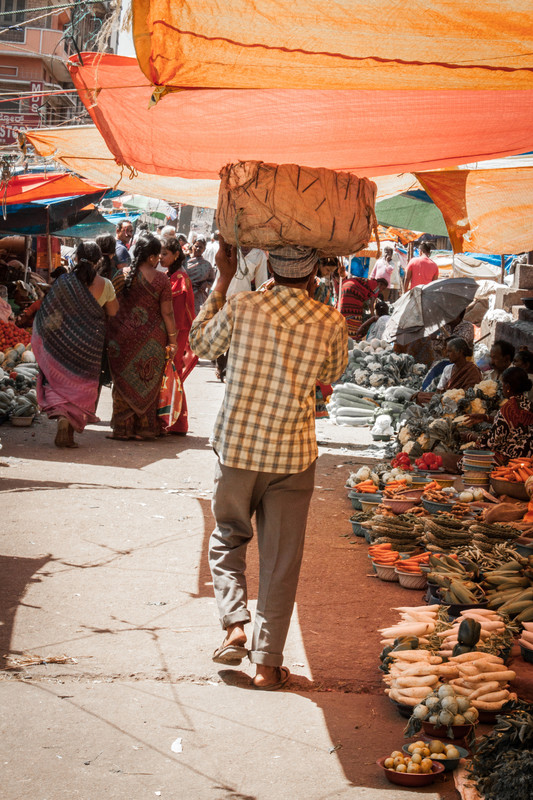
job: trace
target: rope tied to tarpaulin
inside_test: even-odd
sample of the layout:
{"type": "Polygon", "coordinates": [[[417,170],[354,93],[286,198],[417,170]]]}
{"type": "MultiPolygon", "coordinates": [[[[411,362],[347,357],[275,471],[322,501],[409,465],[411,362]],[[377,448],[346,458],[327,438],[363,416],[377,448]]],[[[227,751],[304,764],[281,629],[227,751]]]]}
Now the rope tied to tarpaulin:
{"type": "Polygon", "coordinates": [[[113,187],[113,190],[117,189],[123,178],[125,169],[129,170],[128,180],[132,180],[138,177],[138,172],[136,168],[122,162],[117,158],[115,158],[115,162],[120,168],[120,174],[118,179],[116,183],[113,187]]]}

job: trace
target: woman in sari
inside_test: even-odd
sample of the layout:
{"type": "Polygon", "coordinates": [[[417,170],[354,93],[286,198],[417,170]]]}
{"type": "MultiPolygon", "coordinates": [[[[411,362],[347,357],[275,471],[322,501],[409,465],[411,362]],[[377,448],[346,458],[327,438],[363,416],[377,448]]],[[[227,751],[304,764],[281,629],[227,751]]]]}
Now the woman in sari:
{"type": "Polygon", "coordinates": [[[113,414],[111,424],[113,432],[108,438],[123,440],[152,440],[160,435],[160,426],[157,415],[157,406],[165,363],[167,345],[172,358],[177,350],[176,340],[177,336],[172,307],[171,287],[168,277],[156,269],[161,251],[161,242],[156,237],[148,236],[139,239],[135,246],[132,267],[126,279],[121,273],[114,282],[119,302],[119,311],[109,325],[108,342],[108,357],[113,383],[113,414]]]}
{"type": "MultiPolygon", "coordinates": [[[[471,355],[471,350],[465,340],[461,338],[453,338],[447,341],[446,350],[446,357],[451,364],[443,370],[439,384],[438,391],[443,392],[454,389],[461,389],[465,390],[473,387],[482,380],[482,373],[474,363],[467,360],[471,355]]],[[[418,392],[414,401],[423,406],[431,400],[435,392],[418,392]]]]}
{"type": "Polygon", "coordinates": [[[184,268],[185,258],[178,238],[163,238],[160,259],[160,263],[167,271],[170,282],[172,294],[172,303],[177,335],[177,349],[174,359],[174,365],[182,383],[182,405],[180,415],[176,422],[165,431],[177,435],[185,435],[188,431],[188,413],[185,393],[183,387],[183,383],[198,361],[189,346],[189,334],[192,322],[195,316],[194,294],[191,281],[184,268]]]}
{"type": "Polygon", "coordinates": [[[502,374],[501,379],[503,396],[508,399],[500,408],[489,431],[476,438],[476,447],[486,447],[495,452],[497,460],[501,463],[507,463],[510,459],[533,456],[533,405],[527,396],[532,387],[532,383],[525,371],[518,367],[509,367],[502,374]]]}
{"type": "Polygon", "coordinates": [[[117,314],[118,305],[112,283],[96,273],[102,252],[94,242],[81,242],[76,251],[74,271],[60,277],[53,285],[44,299],[35,319],[32,340],[32,348],[40,369],[37,385],[37,400],[49,418],[58,420],[55,444],[59,447],[77,447],[73,431],[82,432],[87,424],[99,421],[95,414],[98,395],[101,362],[105,339],[106,318],[117,314]]]}

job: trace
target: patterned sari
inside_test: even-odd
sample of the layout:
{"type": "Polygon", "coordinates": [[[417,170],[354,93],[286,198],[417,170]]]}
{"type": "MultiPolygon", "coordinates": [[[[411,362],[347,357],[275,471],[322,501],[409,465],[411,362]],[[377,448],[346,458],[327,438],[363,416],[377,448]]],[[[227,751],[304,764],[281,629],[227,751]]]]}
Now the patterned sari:
{"type": "Polygon", "coordinates": [[[161,434],[157,414],[157,405],[165,362],[167,334],[160,308],[162,302],[171,300],[171,290],[168,278],[162,272],[156,272],[151,284],[139,270],[127,295],[123,291],[124,281],[121,275],[114,283],[119,303],[119,312],[110,320],[108,336],[108,355],[113,384],[113,416],[111,424],[116,438],[153,438],[161,434]]]}
{"type": "Polygon", "coordinates": [[[76,432],[82,432],[87,424],[97,422],[98,418],[95,414],[98,392],[100,368],[105,339],[106,313],[88,289],[75,274],[62,275],[55,283],[44,299],[35,319],[32,340],[32,348],[40,369],[37,385],[37,396],[39,404],[51,419],[65,416],[76,432]]]}
{"type": "MultiPolygon", "coordinates": [[[[173,361],[182,383],[198,362],[198,358],[192,351],[189,344],[189,333],[195,314],[194,294],[191,281],[184,269],[179,269],[171,275],[170,280],[172,295],[172,301],[177,333],[177,351],[173,361]]],[[[166,431],[172,433],[188,433],[188,413],[185,393],[183,389],[182,409],[178,420],[166,431]]]]}

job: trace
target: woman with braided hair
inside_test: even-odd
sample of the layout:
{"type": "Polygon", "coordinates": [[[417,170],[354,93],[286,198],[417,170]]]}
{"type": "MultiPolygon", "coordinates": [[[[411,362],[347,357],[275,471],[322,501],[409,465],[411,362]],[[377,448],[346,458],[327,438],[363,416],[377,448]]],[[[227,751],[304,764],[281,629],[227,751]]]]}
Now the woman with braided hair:
{"type": "Polygon", "coordinates": [[[112,283],[97,273],[102,251],[94,241],[79,243],[75,256],[75,266],[72,272],[61,276],[53,285],[47,294],[35,319],[32,340],[32,348],[40,368],[40,373],[37,384],[37,396],[39,404],[49,417],[59,420],[54,444],[59,447],[77,447],[73,431],[82,432],[87,424],[99,421],[95,414],[98,395],[102,354],[105,341],[106,319],[117,313],[118,305],[112,283]]]}
{"type": "Polygon", "coordinates": [[[161,434],[157,413],[158,399],[165,363],[167,344],[171,358],[175,355],[177,348],[177,334],[172,305],[172,293],[168,277],[156,269],[161,251],[161,242],[153,236],[140,237],[135,246],[132,267],[126,278],[121,273],[114,281],[119,301],[119,311],[109,325],[108,342],[108,357],[113,383],[113,414],[111,425],[113,432],[108,438],[123,440],[152,440],[161,434]]]}

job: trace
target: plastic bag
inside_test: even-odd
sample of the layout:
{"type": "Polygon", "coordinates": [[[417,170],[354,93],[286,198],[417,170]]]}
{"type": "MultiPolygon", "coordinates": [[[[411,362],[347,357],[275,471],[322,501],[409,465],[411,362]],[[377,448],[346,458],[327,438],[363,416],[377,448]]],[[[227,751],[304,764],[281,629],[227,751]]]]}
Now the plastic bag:
{"type": "Polygon", "coordinates": [[[180,416],[183,398],[183,389],[181,380],[172,359],[167,358],[164,371],[159,395],[158,408],[157,414],[165,428],[169,428],[173,426],[180,416]]]}

